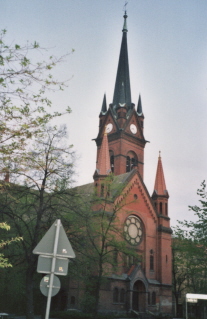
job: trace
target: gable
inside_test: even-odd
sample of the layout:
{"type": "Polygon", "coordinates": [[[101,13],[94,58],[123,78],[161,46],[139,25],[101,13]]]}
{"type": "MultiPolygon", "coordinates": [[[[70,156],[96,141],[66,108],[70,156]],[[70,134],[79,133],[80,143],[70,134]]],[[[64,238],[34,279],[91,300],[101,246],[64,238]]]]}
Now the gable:
{"type": "Polygon", "coordinates": [[[137,114],[135,110],[133,110],[130,115],[130,116],[125,124],[124,129],[126,133],[131,135],[135,137],[140,139],[144,139],[143,130],[141,127],[139,119],[137,114]]]}
{"type": "Polygon", "coordinates": [[[115,202],[117,205],[124,206],[126,210],[139,212],[143,214],[143,212],[147,215],[152,219],[154,223],[157,223],[158,218],[153,204],[151,198],[147,189],[140,175],[136,169],[135,169],[130,172],[131,173],[125,174],[119,176],[126,180],[122,190],[120,194],[117,194],[117,199],[116,197],[115,202]]]}

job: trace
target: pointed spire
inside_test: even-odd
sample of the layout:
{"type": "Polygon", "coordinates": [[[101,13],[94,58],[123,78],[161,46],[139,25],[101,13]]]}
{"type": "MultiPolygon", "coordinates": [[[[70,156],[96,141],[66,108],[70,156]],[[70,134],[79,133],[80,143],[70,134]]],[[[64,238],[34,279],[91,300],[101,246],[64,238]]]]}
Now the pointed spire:
{"type": "Polygon", "coordinates": [[[123,32],[122,39],[121,47],[118,66],[116,79],[114,93],[113,101],[113,105],[116,105],[117,108],[120,102],[122,104],[125,103],[130,109],[131,105],[131,92],[130,85],[129,68],[128,59],[127,38],[127,15],[125,10],[124,19],[124,24],[122,32],[123,32]],[[124,85],[124,97],[123,94],[123,90],[122,86],[124,85]]]}
{"type": "Polygon", "coordinates": [[[105,132],[103,136],[103,138],[100,150],[96,167],[96,173],[99,175],[107,175],[111,172],[110,161],[109,153],[108,140],[107,133],[105,132]]]}
{"type": "Polygon", "coordinates": [[[163,195],[168,196],[168,192],[166,188],[165,180],[164,175],[162,164],[161,156],[160,153],[162,152],[159,152],[158,162],[156,176],[154,188],[154,192],[158,195],[163,195]]]}
{"type": "Polygon", "coordinates": [[[100,115],[105,115],[107,111],[106,95],[107,94],[104,94],[104,96],[102,106],[100,115]]]}
{"type": "Polygon", "coordinates": [[[138,116],[143,116],[142,105],[141,98],[140,94],[139,96],[137,108],[137,112],[138,116]]]}

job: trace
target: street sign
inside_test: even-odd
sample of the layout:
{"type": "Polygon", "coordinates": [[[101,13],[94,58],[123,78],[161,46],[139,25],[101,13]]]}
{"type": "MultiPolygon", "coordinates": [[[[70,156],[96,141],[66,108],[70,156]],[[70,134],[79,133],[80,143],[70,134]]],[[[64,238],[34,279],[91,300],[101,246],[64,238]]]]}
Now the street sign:
{"type": "Polygon", "coordinates": [[[50,275],[45,276],[41,281],[40,285],[40,289],[43,294],[48,297],[47,300],[46,312],[45,319],[49,319],[49,314],[51,301],[51,297],[55,295],[59,291],[60,287],[60,282],[58,278],[54,274],[62,275],[66,275],[68,268],[68,258],[75,258],[75,254],[73,250],[65,232],[61,223],[60,219],[57,219],[50,228],[41,240],[38,245],[34,248],[33,253],[39,255],[38,262],[37,271],[41,273],[49,273],[50,275]]]}
{"type": "MultiPolygon", "coordinates": [[[[44,256],[40,255],[38,258],[37,271],[38,273],[42,273],[45,274],[51,273],[52,263],[52,256],[44,256]]],[[[57,257],[56,260],[54,272],[55,275],[67,275],[68,269],[68,265],[69,261],[68,258],[65,258],[57,257]]]]}
{"type": "MultiPolygon", "coordinates": [[[[47,275],[43,277],[40,283],[40,289],[43,295],[48,296],[51,280],[51,276],[49,275],[47,275]]],[[[55,296],[59,291],[60,289],[60,281],[58,277],[56,276],[54,276],[52,286],[52,290],[51,297],[55,296]]]]}
{"type": "MultiPolygon", "coordinates": [[[[56,231],[56,226],[57,222],[56,220],[44,236],[40,241],[33,251],[34,254],[45,255],[53,256],[54,254],[54,243],[56,231]]],[[[60,228],[59,233],[58,244],[57,248],[56,257],[58,257],[75,258],[75,254],[70,243],[64,230],[61,223],[60,224],[60,228]]]]}

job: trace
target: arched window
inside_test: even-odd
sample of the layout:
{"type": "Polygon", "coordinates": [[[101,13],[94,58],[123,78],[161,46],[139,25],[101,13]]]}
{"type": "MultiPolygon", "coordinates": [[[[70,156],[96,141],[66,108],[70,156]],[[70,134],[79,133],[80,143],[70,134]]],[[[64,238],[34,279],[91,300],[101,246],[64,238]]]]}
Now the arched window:
{"type": "Polygon", "coordinates": [[[150,295],[151,297],[150,292],[148,292],[148,305],[152,304],[151,303],[151,300],[150,295]]]}
{"type": "Polygon", "coordinates": [[[101,197],[105,196],[104,195],[104,184],[101,184],[101,197]]]}
{"type": "Polygon", "coordinates": [[[73,305],[75,305],[75,296],[71,296],[70,300],[70,304],[73,305]]]}
{"type": "Polygon", "coordinates": [[[153,250],[150,250],[150,271],[153,271],[154,269],[154,257],[153,250]]]}
{"type": "Polygon", "coordinates": [[[114,303],[118,303],[119,299],[119,290],[116,286],[113,291],[113,301],[114,303]]]}
{"type": "Polygon", "coordinates": [[[113,262],[114,266],[117,266],[118,262],[118,250],[116,249],[114,249],[113,254],[113,262]]]}
{"type": "Polygon", "coordinates": [[[165,203],[165,215],[168,216],[168,205],[169,204],[165,203]]]}
{"type": "Polygon", "coordinates": [[[138,159],[136,154],[132,151],[131,151],[127,153],[126,160],[126,172],[130,172],[134,167],[138,166],[138,159]]]}
{"type": "Polygon", "coordinates": [[[112,174],[114,171],[114,152],[110,150],[109,153],[110,159],[110,163],[112,174]]]}
{"type": "Polygon", "coordinates": [[[125,290],[123,287],[120,292],[120,303],[124,303],[125,301],[125,290]]]}
{"type": "Polygon", "coordinates": [[[160,214],[162,214],[162,203],[161,201],[159,205],[160,207],[160,214]]]}
{"type": "Polygon", "coordinates": [[[152,293],[152,299],[151,302],[152,300],[152,305],[156,305],[156,293],[154,290],[152,293]]]}

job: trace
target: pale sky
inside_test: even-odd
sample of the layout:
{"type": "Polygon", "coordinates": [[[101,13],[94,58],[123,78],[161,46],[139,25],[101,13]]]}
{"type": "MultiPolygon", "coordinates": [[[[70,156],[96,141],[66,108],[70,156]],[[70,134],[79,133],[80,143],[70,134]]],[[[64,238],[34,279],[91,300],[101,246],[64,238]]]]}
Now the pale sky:
{"type": "MultiPolygon", "coordinates": [[[[146,140],[151,141],[145,147],[145,183],[151,195],[154,185],[158,155],[161,150],[162,160],[167,188],[170,195],[169,204],[169,213],[172,225],[176,225],[176,220],[193,219],[193,213],[188,212],[188,205],[197,204],[196,190],[207,176],[207,149],[206,145],[207,129],[206,121],[207,115],[207,0],[128,0],[127,10],[128,16],[128,46],[132,101],[136,104],[141,93],[145,124],[144,134],[146,140]]],[[[67,123],[69,135],[69,143],[73,145],[79,158],[76,162],[77,180],[78,185],[92,182],[96,163],[96,148],[94,140],[98,133],[99,114],[101,107],[104,93],[106,93],[107,104],[112,102],[122,34],[124,1],[120,0],[9,0],[0,0],[0,17],[1,29],[7,28],[9,42],[24,44],[27,40],[31,42],[38,41],[43,47],[50,48],[49,54],[63,55],[75,48],[75,51],[57,71],[58,79],[68,79],[72,77],[66,90],[53,96],[53,111],[63,110],[68,104],[72,109],[72,114],[62,119],[62,123],[67,123]]]]}

